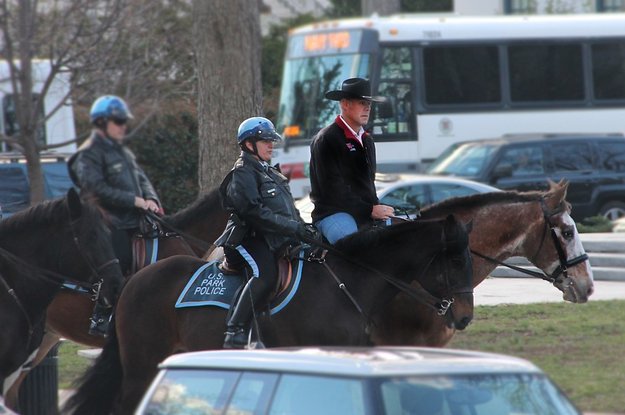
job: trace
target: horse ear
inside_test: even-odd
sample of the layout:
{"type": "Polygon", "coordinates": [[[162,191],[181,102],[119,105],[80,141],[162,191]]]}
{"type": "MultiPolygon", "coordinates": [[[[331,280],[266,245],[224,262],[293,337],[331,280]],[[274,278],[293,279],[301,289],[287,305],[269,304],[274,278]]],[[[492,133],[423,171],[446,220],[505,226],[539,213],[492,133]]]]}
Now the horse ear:
{"type": "Polygon", "coordinates": [[[548,179],[549,184],[550,188],[546,196],[549,199],[548,202],[549,207],[552,209],[556,208],[559,204],[565,200],[569,183],[569,182],[563,179],[556,183],[550,179],[548,179]]]}
{"type": "Polygon", "coordinates": [[[73,187],[68,190],[67,195],[67,201],[71,219],[75,219],[81,216],[82,210],[82,203],[80,198],[76,190],[73,187]]]}

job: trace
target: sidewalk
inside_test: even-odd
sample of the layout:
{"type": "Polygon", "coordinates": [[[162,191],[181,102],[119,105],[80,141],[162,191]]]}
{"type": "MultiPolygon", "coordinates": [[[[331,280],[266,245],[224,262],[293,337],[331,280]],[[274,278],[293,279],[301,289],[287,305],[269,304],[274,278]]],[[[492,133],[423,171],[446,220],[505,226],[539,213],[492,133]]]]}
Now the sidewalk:
{"type": "MultiPolygon", "coordinates": [[[[536,278],[491,278],[485,280],[475,288],[474,300],[476,306],[483,305],[494,305],[507,303],[514,304],[522,304],[544,302],[563,302],[562,293],[553,286],[547,282],[536,278]]],[[[619,281],[595,281],[595,290],[588,301],[609,300],[620,299],[625,300],[625,282],[619,281]]]]}

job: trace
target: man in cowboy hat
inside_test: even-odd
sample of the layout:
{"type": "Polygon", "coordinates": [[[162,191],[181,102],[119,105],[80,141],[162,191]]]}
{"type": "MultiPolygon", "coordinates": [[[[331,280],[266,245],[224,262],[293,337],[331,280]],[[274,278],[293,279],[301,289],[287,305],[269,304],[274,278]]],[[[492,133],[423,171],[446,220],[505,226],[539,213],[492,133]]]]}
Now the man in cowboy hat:
{"type": "Polygon", "coordinates": [[[315,205],[312,215],[313,222],[331,244],[356,231],[358,227],[374,220],[388,219],[394,212],[392,207],[379,204],[374,183],[376,164],[375,146],[372,137],[363,129],[369,119],[372,102],[382,102],[385,98],[372,96],[370,82],[361,78],[351,78],[343,81],[341,89],[327,92],[325,98],[339,102],[340,113],[332,124],[321,130],[314,138],[311,144],[310,177],[311,181],[311,199],[315,205]]]}

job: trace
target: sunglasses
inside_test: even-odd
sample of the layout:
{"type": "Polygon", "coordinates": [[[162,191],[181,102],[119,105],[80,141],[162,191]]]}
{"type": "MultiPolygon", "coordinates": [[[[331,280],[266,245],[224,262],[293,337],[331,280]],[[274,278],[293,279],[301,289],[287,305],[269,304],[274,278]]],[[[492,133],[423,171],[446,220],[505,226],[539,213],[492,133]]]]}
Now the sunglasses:
{"type": "Polygon", "coordinates": [[[129,119],[123,118],[113,118],[109,119],[116,125],[118,126],[122,126],[127,124],[128,120],[129,119]]]}

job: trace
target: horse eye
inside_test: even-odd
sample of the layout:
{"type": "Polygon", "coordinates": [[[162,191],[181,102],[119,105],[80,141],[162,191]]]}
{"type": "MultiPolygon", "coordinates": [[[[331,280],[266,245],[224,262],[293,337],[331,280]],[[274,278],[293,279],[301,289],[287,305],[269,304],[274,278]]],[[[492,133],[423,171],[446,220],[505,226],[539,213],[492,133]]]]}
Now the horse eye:
{"type": "Polygon", "coordinates": [[[574,232],[572,228],[567,228],[562,230],[562,235],[565,239],[569,240],[573,239],[574,235],[574,232]]]}

